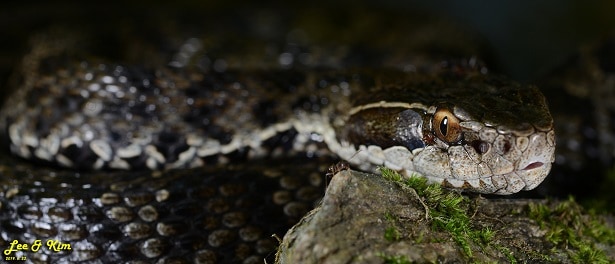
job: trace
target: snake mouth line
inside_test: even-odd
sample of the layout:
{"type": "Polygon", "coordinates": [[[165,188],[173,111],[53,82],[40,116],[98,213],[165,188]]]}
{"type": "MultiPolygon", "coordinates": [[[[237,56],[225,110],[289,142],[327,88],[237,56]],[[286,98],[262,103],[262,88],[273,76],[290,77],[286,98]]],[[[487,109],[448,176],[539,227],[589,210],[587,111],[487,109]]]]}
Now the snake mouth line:
{"type": "Polygon", "coordinates": [[[524,168],[521,170],[529,170],[541,167],[545,164],[542,162],[534,162],[529,164],[524,168]]]}

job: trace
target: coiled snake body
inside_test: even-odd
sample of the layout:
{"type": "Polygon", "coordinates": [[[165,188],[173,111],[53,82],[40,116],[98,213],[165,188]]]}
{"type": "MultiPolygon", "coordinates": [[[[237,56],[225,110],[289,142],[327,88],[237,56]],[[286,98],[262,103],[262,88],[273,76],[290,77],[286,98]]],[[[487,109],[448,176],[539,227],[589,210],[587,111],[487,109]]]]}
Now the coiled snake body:
{"type": "Polygon", "coordinates": [[[416,173],[449,187],[484,193],[510,194],[535,188],[546,176],[554,159],[554,135],[552,121],[544,98],[537,89],[504,82],[465,65],[435,66],[427,72],[325,71],[301,72],[297,71],[247,72],[229,70],[222,72],[193,72],[170,68],[142,71],[133,70],[124,66],[81,61],[58,69],[48,76],[33,74],[4,110],[11,151],[24,158],[50,162],[63,167],[93,169],[148,169],[155,170],[204,166],[214,157],[236,152],[244,153],[251,159],[274,153],[269,142],[281,134],[294,134],[286,139],[290,150],[314,152],[309,142],[322,143],[330,151],[368,171],[382,165],[409,174],[416,173]]]}
{"type": "Polygon", "coordinates": [[[45,238],[71,242],[73,248],[68,252],[26,255],[31,259],[72,261],[83,260],[115,261],[132,258],[168,260],[190,253],[189,261],[228,260],[241,256],[257,261],[276,246],[267,235],[281,231],[292,222],[259,224],[263,219],[300,217],[318,195],[318,179],[304,182],[280,175],[292,174],[287,167],[279,166],[282,171],[259,176],[235,163],[238,159],[268,161],[273,157],[283,159],[297,152],[320,158],[332,153],[363,170],[373,172],[379,166],[389,167],[406,175],[417,174],[450,188],[483,193],[508,194],[535,188],[547,175],[554,160],[554,140],[553,123],[543,96],[536,88],[522,86],[486,73],[484,68],[470,59],[429,65],[411,71],[391,70],[371,70],[279,69],[270,71],[169,66],[150,69],[90,60],[74,60],[60,55],[34,54],[25,64],[28,71],[22,85],[3,107],[2,120],[11,151],[21,157],[61,167],[104,171],[76,177],[68,182],[65,176],[43,175],[14,176],[15,185],[3,191],[2,239],[5,245],[15,239],[26,241],[45,238]],[[226,166],[224,171],[190,170],[186,168],[226,166]],[[254,197],[269,188],[281,188],[270,197],[254,197]],[[159,176],[155,171],[183,169],[172,176],[159,176]],[[283,208],[285,216],[267,209],[268,203],[283,208]],[[140,169],[154,171],[133,173],[115,171],[140,169]],[[290,193],[285,188],[302,195],[289,198],[290,193]]]}

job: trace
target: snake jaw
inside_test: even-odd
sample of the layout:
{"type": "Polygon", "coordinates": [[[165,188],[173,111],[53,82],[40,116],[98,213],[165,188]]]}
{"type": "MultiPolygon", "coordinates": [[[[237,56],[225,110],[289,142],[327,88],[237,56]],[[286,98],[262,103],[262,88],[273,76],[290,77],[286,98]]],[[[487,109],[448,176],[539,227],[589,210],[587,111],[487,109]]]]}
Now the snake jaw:
{"type": "MultiPolygon", "coordinates": [[[[536,131],[528,137],[519,136],[517,139],[524,138],[528,138],[528,143],[520,146],[515,143],[511,148],[521,148],[521,153],[520,158],[514,162],[514,169],[508,173],[504,173],[490,177],[491,186],[492,193],[504,195],[512,194],[524,190],[531,190],[537,187],[546,177],[550,171],[554,160],[554,150],[555,150],[553,129],[548,131],[536,131]]],[[[517,140],[514,142],[526,142],[523,140],[517,140]]]]}

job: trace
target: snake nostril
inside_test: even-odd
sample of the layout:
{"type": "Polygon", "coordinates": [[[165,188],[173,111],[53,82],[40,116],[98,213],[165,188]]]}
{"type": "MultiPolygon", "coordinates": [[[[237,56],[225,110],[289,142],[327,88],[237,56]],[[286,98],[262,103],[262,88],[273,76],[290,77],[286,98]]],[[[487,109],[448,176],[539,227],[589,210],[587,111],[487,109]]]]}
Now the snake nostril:
{"type": "Polygon", "coordinates": [[[475,140],[470,143],[473,148],[480,154],[483,154],[489,151],[490,146],[487,142],[479,140],[475,140]]]}

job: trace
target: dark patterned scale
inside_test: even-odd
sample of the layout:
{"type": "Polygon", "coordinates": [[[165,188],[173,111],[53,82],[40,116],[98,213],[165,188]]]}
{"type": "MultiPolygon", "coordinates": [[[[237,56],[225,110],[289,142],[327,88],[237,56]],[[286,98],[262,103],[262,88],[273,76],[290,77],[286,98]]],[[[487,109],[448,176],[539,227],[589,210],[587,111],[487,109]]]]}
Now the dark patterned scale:
{"type": "Polygon", "coordinates": [[[155,260],[165,263],[193,263],[230,262],[261,263],[266,256],[272,261],[278,242],[272,235],[280,237],[312,207],[324,191],[322,174],[309,170],[325,160],[313,160],[307,163],[300,159],[285,159],[287,166],[281,166],[276,162],[247,163],[222,169],[215,167],[177,171],[165,174],[148,172],[134,173],[91,173],[84,177],[77,177],[64,171],[56,171],[51,177],[48,171],[29,171],[24,164],[13,165],[3,164],[0,168],[5,178],[17,179],[9,185],[3,184],[0,224],[0,247],[8,250],[12,241],[17,240],[23,243],[33,243],[37,239],[43,241],[58,241],[71,246],[70,250],[53,251],[44,246],[37,252],[17,252],[10,255],[34,261],[58,263],[84,261],[110,263],[128,260],[149,262],[155,260]],[[303,167],[306,175],[296,172],[303,167]]]}

